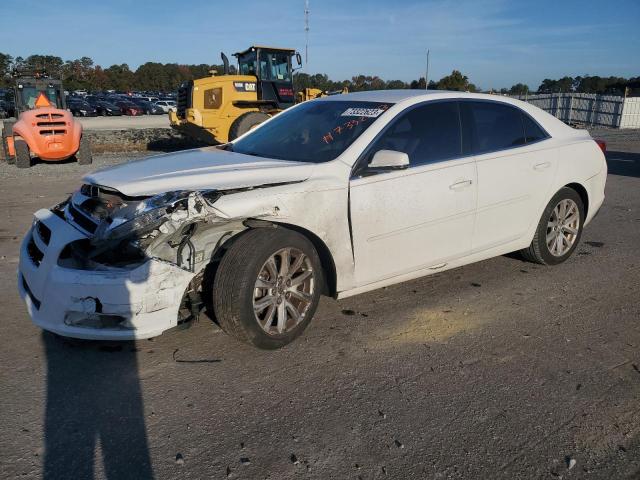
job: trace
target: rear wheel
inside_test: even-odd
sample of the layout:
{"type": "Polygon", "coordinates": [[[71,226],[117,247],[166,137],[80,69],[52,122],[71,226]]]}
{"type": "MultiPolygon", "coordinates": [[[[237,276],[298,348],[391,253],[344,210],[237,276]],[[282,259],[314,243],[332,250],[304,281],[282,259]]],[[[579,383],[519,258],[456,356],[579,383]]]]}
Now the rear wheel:
{"type": "Polygon", "coordinates": [[[320,261],[313,244],[301,234],[284,228],[261,228],[246,232],[233,244],[223,257],[217,270],[213,288],[213,300],[215,315],[222,329],[227,333],[243,341],[264,349],[274,349],[282,347],[291,342],[301,334],[311,321],[318,304],[322,282],[322,271],[320,261]]]}
{"type": "Polygon", "coordinates": [[[19,168],[30,168],[33,164],[32,157],[31,159],[29,148],[27,144],[24,140],[14,138],[15,160],[16,166],[19,168]]]}
{"type": "Polygon", "coordinates": [[[252,111],[243,114],[232,123],[229,134],[229,141],[235,140],[237,138],[271,117],[268,114],[256,111],[252,111]]]}
{"type": "Polygon", "coordinates": [[[80,165],[87,165],[92,163],[92,155],[91,146],[88,137],[81,137],[80,146],[77,154],[76,155],[77,160],[80,165]]]}
{"type": "Polygon", "coordinates": [[[581,237],[585,216],[584,203],[576,191],[565,186],[553,197],[545,209],[540,220],[531,244],[528,248],[520,251],[524,258],[533,262],[548,265],[555,265],[566,261],[571,255],[577,246],[581,237]]]}

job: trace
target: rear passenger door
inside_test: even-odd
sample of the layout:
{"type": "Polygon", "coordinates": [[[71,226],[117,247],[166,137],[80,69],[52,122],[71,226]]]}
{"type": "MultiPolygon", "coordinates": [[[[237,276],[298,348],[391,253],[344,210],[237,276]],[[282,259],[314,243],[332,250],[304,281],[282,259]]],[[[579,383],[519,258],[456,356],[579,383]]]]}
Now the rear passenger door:
{"type": "Polygon", "coordinates": [[[438,268],[450,260],[469,254],[475,209],[476,171],[473,157],[462,158],[459,110],[457,101],[431,101],[408,109],[396,117],[373,143],[360,160],[350,184],[350,208],[357,283],[362,285],[427,268],[438,268]],[[366,166],[378,150],[392,150],[407,153],[410,161],[409,167],[402,170],[373,171],[366,166]]]}
{"type": "Polygon", "coordinates": [[[546,148],[545,141],[549,136],[531,117],[519,108],[502,102],[484,101],[460,101],[463,130],[463,152],[475,155],[478,177],[478,192],[476,221],[473,235],[472,250],[476,252],[499,246],[521,238],[538,219],[539,211],[547,201],[557,162],[552,150],[546,148]]]}

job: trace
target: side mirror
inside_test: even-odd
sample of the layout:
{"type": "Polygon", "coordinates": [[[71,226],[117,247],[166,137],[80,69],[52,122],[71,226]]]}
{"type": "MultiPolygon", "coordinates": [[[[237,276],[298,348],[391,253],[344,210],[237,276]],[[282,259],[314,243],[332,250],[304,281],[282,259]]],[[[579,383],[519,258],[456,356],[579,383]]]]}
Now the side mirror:
{"type": "Polygon", "coordinates": [[[392,150],[379,150],[374,155],[368,166],[370,168],[393,169],[403,169],[408,167],[410,163],[408,155],[406,153],[392,150]]]}
{"type": "Polygon", "coordinates": [[[300,53],[298,52],[296,52],[295,55],[298,66],[302,66],[302,58],[300,53]]]}

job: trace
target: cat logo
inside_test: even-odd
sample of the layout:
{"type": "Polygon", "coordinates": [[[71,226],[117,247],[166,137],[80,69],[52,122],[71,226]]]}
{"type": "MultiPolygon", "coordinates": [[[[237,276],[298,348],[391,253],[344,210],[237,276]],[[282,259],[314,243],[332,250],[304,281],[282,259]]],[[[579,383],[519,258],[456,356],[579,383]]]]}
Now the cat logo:
{"type": "Polygon", "coordinates": [[[254,82],[234,82],[234,87],[236,91],[241,92],[255,92],[256,90],[256,83],[254,82]]]}

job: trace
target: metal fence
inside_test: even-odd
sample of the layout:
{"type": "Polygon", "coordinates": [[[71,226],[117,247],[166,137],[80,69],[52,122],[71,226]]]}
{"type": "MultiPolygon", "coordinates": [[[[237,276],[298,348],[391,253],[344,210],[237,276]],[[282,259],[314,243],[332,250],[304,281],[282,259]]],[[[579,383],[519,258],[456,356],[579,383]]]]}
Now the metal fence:
{"type": "Polygon", "coordinates": [[[563,121],[570,124],[596,125],[617,128],[640,128],[640,97],[627,98],[620,96],[616,96],[576,93],[561,93],[557,94],[540,94],[516,96],[515,98],[531,103],[553,115],[563,121]]]}

